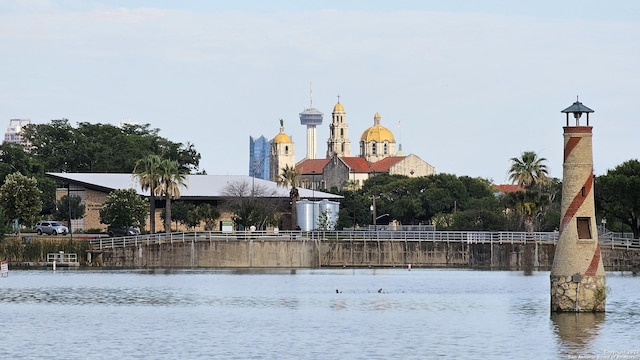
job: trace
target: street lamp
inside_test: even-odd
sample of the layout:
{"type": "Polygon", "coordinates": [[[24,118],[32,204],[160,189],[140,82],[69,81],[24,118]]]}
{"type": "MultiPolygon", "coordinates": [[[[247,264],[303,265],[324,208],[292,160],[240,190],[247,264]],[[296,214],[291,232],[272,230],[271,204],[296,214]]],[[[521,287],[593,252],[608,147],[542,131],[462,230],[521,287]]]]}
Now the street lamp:
{"type": "Polygon", "coordinates": [[[67,184],[67,198],[68,204],[69,226],[68,228],[70,236],[70,240],[73,240],[72,227],[71,221],[72,213],[71,207],[70,186],[71,185],[69,181],[67,184]]]}
{"type": "Polygon", "coordinates": [[[376,199],[380,198],[380,196],[377,196],[373,195],[368,198],[372,200],[372,204],[370,208],[372,212],[372,216],[373,220],[374,230],[377,230],[377,225],[376,206],[376,199]]]}
{"type": "Polygon", "coordinates": [[[312,191],[312,207],[313,211],[312,220],[313,221],[311,230],[315,230],[316,225],[315,210],[316,203],[315,198],[315,176],[316,172],[314,169],[312,172],[312,185],[311,183],[312,191]]]}
{"type": "Polygon", "coordinates": [[[356,195],[355,171],[354,169],[350,169],[353,174],[353,184],[352,182],[353,188],[352,186],[353,194],[353,228],[355,231],[356,221],[356,206],[355,193],[356,195]]]}
{"type": "Polygon", "coordinates": [[[266,157],[262,158],[258,164],[253,167],[252,174],[252,197],[256,196],[255,195],[255,174],[262,165],[265,160],[269,158],[269,156],[264,156],[266,157]]]}

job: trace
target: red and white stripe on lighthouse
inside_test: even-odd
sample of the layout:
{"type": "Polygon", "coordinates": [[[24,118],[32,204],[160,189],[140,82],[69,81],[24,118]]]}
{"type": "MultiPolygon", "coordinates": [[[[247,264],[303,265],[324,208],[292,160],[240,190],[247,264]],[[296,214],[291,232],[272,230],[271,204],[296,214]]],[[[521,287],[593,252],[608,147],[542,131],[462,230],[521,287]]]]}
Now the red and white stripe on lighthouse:
{"type": "Polygon", "coordinates": [[[551,271],[551,311],[561,311],[581,312],[604,311],[605,299],[605,275],[600,252],[595,215],[592,137],[592,128],[589,123],[589,114],[594,111],[577,101],[562,112],[568,114],[564,131],[563,191],[561,205],[561,217],[558,242],[556,246],[554,261],[551,271]],[[580,125],[580,119],[586,113],[586,125],[580,125]],[[575,125],[569,123],[569,113],[575,118],[575,125]]]}

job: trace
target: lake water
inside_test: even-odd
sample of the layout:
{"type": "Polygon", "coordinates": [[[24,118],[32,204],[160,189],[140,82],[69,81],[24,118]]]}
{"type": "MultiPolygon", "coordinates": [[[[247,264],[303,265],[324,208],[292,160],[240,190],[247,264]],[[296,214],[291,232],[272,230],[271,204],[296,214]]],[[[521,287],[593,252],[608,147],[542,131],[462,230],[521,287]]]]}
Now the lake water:
{"type": "Polygon", "coordinates": [[[435,359],[640,359],[640,277],[618,273],[607,273],[608,295],[606,314],[571,314],[549,315],[549,272],[539,272],[528,275],[519,272],[421,269],[342,269],[283,271],[234,271],[198,270],[115,271],[59,269],[55,271],[25,271],[11,270],[8,277],[0,279],[0,359],[54,359],[69,358],[92,359],[435,359]]]}

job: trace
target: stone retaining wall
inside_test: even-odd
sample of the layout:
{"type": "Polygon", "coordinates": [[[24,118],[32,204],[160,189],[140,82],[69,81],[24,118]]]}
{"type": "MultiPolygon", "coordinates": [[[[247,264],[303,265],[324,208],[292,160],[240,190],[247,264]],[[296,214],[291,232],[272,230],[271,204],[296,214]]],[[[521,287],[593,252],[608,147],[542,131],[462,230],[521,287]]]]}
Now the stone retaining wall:
{"type": "MultiPolygon", "coordinates": [[[[410,264],[414,267],[437,267],[518,270],[536,269],[547,270],[551,268],[555,251],[555,245],[531,243],[525,244],[480,244],[453,242],[367,240],[326,241],[302,240],[289,241],[231,240],[227,241],[172,243],[157,244],[95,251],[91,261],[93,265],[117,268],[300,268],[335,267],[406,267],[410,264]]],[[[640,252],[619,250],[602,249],[605,267],[609,270],[632,270],[640,264],[640,252]]]]}

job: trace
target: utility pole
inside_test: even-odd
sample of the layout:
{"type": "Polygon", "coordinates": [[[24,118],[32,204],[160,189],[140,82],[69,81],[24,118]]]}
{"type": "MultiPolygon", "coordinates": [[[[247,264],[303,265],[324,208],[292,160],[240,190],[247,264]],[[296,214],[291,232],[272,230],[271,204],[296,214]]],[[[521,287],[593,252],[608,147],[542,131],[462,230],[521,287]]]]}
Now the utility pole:
{"type": "Polygon", "coordinates": [[[376,199],[378,199],[381,197],[373,195],[368,198],[373,201],[372,202],[371,209],[372,213],[372,217],[373,221],[374,229],[377,230],[377,217],[376,210],[377,212],[376,205],[376,199]]]}

